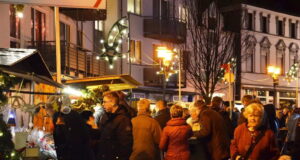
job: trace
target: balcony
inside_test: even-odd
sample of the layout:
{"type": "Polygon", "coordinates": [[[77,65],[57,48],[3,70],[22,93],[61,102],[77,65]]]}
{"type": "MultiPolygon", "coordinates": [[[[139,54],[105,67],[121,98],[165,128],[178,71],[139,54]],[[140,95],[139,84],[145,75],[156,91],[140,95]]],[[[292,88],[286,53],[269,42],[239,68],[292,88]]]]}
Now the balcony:
{"type": "MultiPolygon", "coordinates": [[[[96,76],[103,75],[105,70],[104,65],[105,64],[101,63],[99,62],[101,61],[96,59],[97,53],[92,52],[86,49],[80,47],[74,44],[66,42],[67,41],[61,41],[61,68],[62,74],[79,77],[91,77],[96,76]]],[[[27,46],[27,48],[31,48],[39,50],[48,67],[51,72],[56,72],[56,50],[55,41],[33,41],[35,42],[30,42],[27,46]]]]}
{"type": "Polygon", "coordinates": [[[186,24],[177,20],[178,19],[163,19],[151,17],[152,18],[145,18],[144,21],[144,36],[146,37],[155,39],[179,44],[180,43],[185,43],[186,39],[186,24]]]}
{"type": "MultiPolygon", "coordinates": [[[[143,72],[144,78],[144,86],[153,87],[162,87],[163,83],[162,79],[162,75],[157,75],[156,72],[159,71],[159,68],[144,68],[143,72]]],[[[175,74],[170,77],[168,82],[166,84],[166,88],[178,88],[179,86],[178,78],[178,74],[175,74]]],[[[182,72],[182,76],[181,87],[184,88],[186,87],[186,77],[184,72],[182,72]]]]}

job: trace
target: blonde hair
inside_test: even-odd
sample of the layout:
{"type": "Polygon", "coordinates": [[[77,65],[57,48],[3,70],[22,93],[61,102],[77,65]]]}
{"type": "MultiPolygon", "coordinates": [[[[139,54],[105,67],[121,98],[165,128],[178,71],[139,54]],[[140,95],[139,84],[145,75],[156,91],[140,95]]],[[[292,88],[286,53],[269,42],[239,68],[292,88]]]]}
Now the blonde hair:
{"type": "Polygon", "coordinates": [[[262,119],[264,114],[264,109],[262,104],[258,103],[252,103],[250,104],[246,107],[244,112],[243,114],[245,118],[248,118],[249,115],[253,113],[257,114],[261,116],[262,119]]]}
{"type": "Polygon", "coordinates": [[[183,116],[183,108],[181,106],[177,105],[173,105],[170,110],[170,114],[172,118],[178,118],[183,116]]]}
{"type": "Polygon", "coordinates": [[[145,112],[150,113],[150,100],[146,99],[142,99],[138,101],[137,104],[138,112],[143,113],[147,113],[145,112]]]}

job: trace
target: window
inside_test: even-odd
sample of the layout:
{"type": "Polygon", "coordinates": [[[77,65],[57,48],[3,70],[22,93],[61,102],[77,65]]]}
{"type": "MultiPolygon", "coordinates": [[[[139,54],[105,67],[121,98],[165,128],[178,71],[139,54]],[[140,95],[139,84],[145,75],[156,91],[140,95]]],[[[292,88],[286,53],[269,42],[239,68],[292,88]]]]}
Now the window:
{"type": "Polygon", "coordinates": [[[281,20],[277,20],[277,35],[283,36],[284,35],[283,32],[284,34],[283,29],[283,21],[281,20]]]}
{"type": "Polygon", "coordinates": [[[255,46],[249,46],[246,50],[246,72],[254,72],[254,64],[255,50],[255,46]]]}
{"type": "Polygon", "coordinates": [[[276,66],[280,67],[281,69],[281,74],[284,73],[284,50],[278,49],[277,48],[276,57],[276,66]]]}
{"type": "Polygon", "coordinates": [[[279,40],[277,44],[276,45],[276,66],[281,68],[281,74],[285,73],[284,72],[285,64],[284,60],[285,58],[285,52],[286,46],[283,40],[279,40]]]}
{"type": "Polygon", "coordinates": [[[262,20],[261,23],[262,23],[261,27],[261,31],[264,33],[268,33],[268,20],[266,16],[262,16],[262,20]]]}
{"type": "Polygon", "coordinates": [[[179,20],[182,22],[186,22],[187,18],[187,12],[186,8],[181,5],[179,7],[179,20]]]}
{"type": "Polygon", "coordinates": [[[141,0],[128,0],[127,3],[127,11],[131,13],[134,13],[140,15],[141,13],[141,0]]]}
{"type": "Polygon", "coordinates": [[[294,23],[290,23],[290,37],[292,38],[296,38],[296,24],[294,23]]]}
{"type": "Polygon", "coordinates": [[[78,30],[77,33],[77,46],[81,48],[83,48],[83,32],[78,30]]]}
{"type": "Polygon", "coordinates": [[[103,31],[104,26],[104,22],[102,21],[94,21],[94,26],[95,24],[94,29],[98,31],[103,31]]]}
{"type": "Polygon", "coordinates": [[[290,56],[289,61],[289,66],[290,68],[293,64],[298,62],[298,52],[299,48],[297,44],[296,43],[292,43],[289,48],[289,58],[290,56]]]}
{"type": "Polygon", "coordinates": [[[297,53],[298,52],[290,51],[290,62],[289,60],[290,68],[293,64],[297,63],[298,60],[297,53]]]}
{"type": "Polygon", "coordinates": [[[130,57],[132,62],[134,63],[141,64],[141,41],[130,40],[130,57]]]}
{"type": "Polygon", "coordinates": [[[10,38],[11,36],[10,47],[13,48],[19,48],[20,46],[20,18],[16,16],[16,8],[15,10],[14,5],[10,5],[10,38]]]}
{"type": "Polygon", "coordinates": [[[248,30],[253,30],[253,14],[252,13],[248,13],[248,19],[247,24],[248,22],[247,27],[248,30]]]}
{"type": "Polygon", "coordinates": [[[160,45],[153,44],[153,63],[155,64],[159,64],[160,62],[158,57],[157,56],[157,49],[159,46],[160,45]]]}
{"type": "Polygon", "coordinates": [[[31,27],[32,41],[45,41],[46,39],[46,14],[32,8],[31,11],[31,22],[32,26],[31,27]]]}
{"type": "Polygon", "coordinates": [[[262,48],[261,48],[260,63],[260,72],[263,73],[267,73],[267,69],[269,54],[269,48],[264,47],[262,48]]]}
{"type": "Polygon", "coordinates": [[[70,42],[70,26],[62,22],[60,22],[60,37],[61,41],[68,43],[70,42]]]}

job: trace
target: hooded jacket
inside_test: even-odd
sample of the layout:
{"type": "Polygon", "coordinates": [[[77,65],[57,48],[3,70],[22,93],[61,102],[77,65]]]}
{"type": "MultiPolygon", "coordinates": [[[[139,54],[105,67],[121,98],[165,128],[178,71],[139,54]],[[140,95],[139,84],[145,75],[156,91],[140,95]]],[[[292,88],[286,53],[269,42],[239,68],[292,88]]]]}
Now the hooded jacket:
{"type": "Polygon", "coordinates": [[[181,118],[172,118],[171,120],[167,122],[167,126],[163,129],[163,132],[161,138],[159,147],[164,151],[166,151],[165,158],[165,160],[189,160],[190,156],[190,154],[188,140],[192,135],[192,128],[187,124],[185,119],[181,118]]]}

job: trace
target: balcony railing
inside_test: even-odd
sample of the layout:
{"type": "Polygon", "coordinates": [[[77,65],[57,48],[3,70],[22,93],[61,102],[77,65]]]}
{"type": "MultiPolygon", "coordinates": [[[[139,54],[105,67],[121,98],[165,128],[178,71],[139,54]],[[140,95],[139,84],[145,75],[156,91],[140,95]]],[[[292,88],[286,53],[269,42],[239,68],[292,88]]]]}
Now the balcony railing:
{"type": "Polygon", "coordinates": [[[146,17],[144,20],[144,36],[150,38],[166,41],[173,43],[184,43],[186,40],[186,24],[176,19],[165,19],[152,17],[148,18],[146,17]]]}
{"type": "MultiPolygon", "coordinates": [[[[144,78],[144,85],[150,87],[162,87],[163,83],[162,75],[157,75],[157,71],[159,71],[159,68],[144,68],[144,74],[143,72],[144,78]]],[[[166,84],[166,88],[177,88],[179,87],[178,74],[175,74],[170,77],[168,82],[166,84]]],[[[182,76],[181,87],[184,88],[186,87],[186,77],[184,72],[183,71],[182,76]]]]}
{"type": "MultiPolygon", "coordinates": [[[[80,47],[76,45],[65,41],[61,41],[61,67],[62,73],[67,75],[74,76],[81,76],[86,77],[103,75],[104,73],[104,64],[99,62],[101,61],[96,59],[97,53],[92,52],[86,49],[80,47]],[[70,73],[74,73],[73,75],[70,73]]],[[[42,56],[49,68],[51,72],[56,72],[56,50],[55,41],[30,41],[28,45],[27,44],[27,48],[31,48],[39,50],[42,56]]]]}

